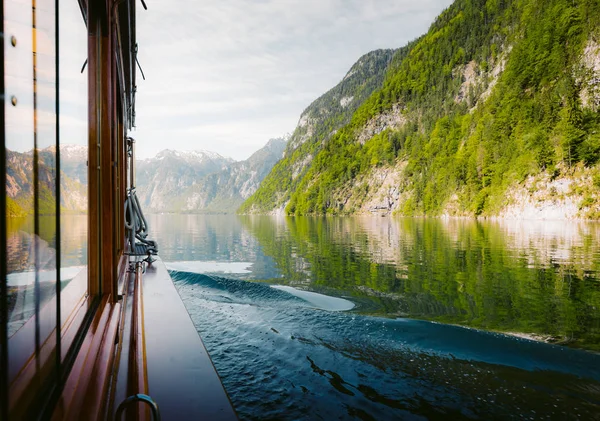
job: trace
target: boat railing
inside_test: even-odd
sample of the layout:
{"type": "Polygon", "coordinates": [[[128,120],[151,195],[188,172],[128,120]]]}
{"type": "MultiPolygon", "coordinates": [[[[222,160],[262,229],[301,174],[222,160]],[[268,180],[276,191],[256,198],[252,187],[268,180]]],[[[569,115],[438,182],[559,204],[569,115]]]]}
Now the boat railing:
{"type": "Polygon", "coordinates": [[[115,419],[117,421],[121,421],[123,413],[128,406],[133,403],[140,402],[147,404],[150,408],[151,413],[153,421],[161,421],[160,411],[156,402],[149,396],[145,394],[139,394],[131,395],[121,402],[118,407],[116,412],[115,419]]]}

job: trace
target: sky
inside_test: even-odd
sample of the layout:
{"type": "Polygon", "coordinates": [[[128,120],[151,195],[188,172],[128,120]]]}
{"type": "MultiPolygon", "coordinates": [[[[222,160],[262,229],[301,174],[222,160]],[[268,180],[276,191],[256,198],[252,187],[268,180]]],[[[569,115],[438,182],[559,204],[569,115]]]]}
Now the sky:
{"type": "Polygon", "coordinates": [[[239,160],[245,159],[271,139],[293,132],[303,110],[314,100],[338,83],[354,63],[365,53],[380,48],[398,48],[426,32],[437,15],[451,4],[451,0],[192,0],[167,1],[146,0],[148,11],[138,5],[137,35],[139,47],[138,58],[146,77],[145,81],[138,75],[136,102],[136,127],[132,133],[138,143],[137,156],[142,159],[152,157],[163,149],[186,150],[208,150],[239,160]]]}
{"type": "MultiPolygon", "coordinates": [[[[162,150],[208,150],[238,160],[246,159],[270,139],[294,132],[302,111],[321,95],[339,83],[351,67],[362,55],[379,48],[399,48],[427,31],[436,16],[453,1],[449,0],[186,0],[170,1],[146,0],[148,11],[137,2],[138,58],[147,80],[142,80],[138,71],[136,103],[136,127],[131,134],[138,142],[137,157],[143,159],[152,157],[162,150]]],[[[6,147],[23,153],[33,148],[33,92],[31,2],[26,0],[5,0],[5,30],[19,40],[14,48],[5,37],[5,50],[7,102],[14,94],[18,99],[18,107],[7,106],[6,147]]],[[[86,57],[86,31],[77,1],[60,1],[60,143],[87,145],[87,71],[80,72],[86,57]]],[[[53,3],[42,2],[38,8],[37,65],[38,90],[37,119],[38,145],[41,149],[55,144],[54,73],[54,28],[53,3]]]]}
{"type": "MultiPolygon", "coordinates": [[[[33,134],[34,128],[33,99],[32,10],[30,0],[5,0],[4,5],[5,32],[11,36],[5,37],[5,82],[8,102],[14,96],[17,100],[17,106],[8,105],[5,109],[6,117],[6,146],[9,150],[24,152],[32,150],[34,143],[33,134]],[[9,38],[14,36],[17,42],[14,47],[10,43],[9,38]]],[[[88,94],[87,89],[87,72],[80,72],[87,55],[87,32],[78,3],[74,1],[60,1],[59,6],[59,38],[60,136],[61,144],[87,145],[88,140],[87,119],[88,94]]],[[[43,149],[56,145],[55,118],[56,73],[55,68],[55,29],[54,2],[42,1],[37,4],[36,24],[37,30],[36,35],[37,120],[38,148],[43,149]]]]}

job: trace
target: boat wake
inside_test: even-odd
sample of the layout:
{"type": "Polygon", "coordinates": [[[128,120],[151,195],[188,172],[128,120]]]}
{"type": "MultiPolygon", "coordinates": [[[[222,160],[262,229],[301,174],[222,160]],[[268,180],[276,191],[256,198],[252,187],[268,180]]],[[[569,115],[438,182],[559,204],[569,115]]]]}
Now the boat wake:
{"type": "Polygon", "coordinates": [[[600,355],[477,330],[410,319],[387,319],[360,315],[340,306],[352,302],[334,297],[303,295],[304,291],[194,273],[172,271],[173,280],[209,352],[241,419],[462,419],[563,418],[569,416],[594,419],[600,411],[600,355]]]}
{"type": "Polygon", "coordinates": [[[343,311],[353,309],[355,304],[348,300],[307,291],[300,290],[288,286],[263,284],[189,272],[171,271],[171,276],[178,284],[190,286],[193,290],[197,286],[197,294],[210,296],[217,301],[221,299],[240,304],[278,303],[282,302],[289,306],[290,301],[299,306],[304,306],[333,311],[343,311]]]}

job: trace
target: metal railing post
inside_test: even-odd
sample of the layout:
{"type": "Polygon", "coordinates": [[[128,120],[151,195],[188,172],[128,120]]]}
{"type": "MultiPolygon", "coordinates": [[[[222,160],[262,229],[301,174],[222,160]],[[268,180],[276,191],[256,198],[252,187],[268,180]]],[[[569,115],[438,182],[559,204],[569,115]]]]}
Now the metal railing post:
{"type": "Polygon", "coordinates": [[[131,395],[121,402],[118,407],[116,412],[115,419],[116,421],[120,421],[123,413],[127,406],[133,403],[137,402],[141,402],[145,403],[149,405],[151,410],[153,421],[161,421],[160,410],[159,412],[158,404],[149,396],[141,393],[139,394],[131,395]]]}

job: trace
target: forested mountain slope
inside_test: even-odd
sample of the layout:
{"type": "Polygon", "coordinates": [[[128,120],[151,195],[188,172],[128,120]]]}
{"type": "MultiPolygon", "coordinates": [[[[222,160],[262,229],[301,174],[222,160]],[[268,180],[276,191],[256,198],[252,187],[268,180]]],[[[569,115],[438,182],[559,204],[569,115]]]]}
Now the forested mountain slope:
{"type": "MultiPolygon", "coordinates": [[[[314,155],[309,167],[295,184],[285,212],[291,214],[351,213],[378,210],[413,215],[495,215],[600,218],[600,115],[600,2],[595,0],[458,0],[437,18],[426,35],[396,53],[386,72],[384,82],[353,114],[350,122],[339,129],[314,155]]],[[[261,202],[254,196],[241,210],[273,210],[280,207],[280,201],[261,202]]],[[[289,185],[287,175],[274,172],[266,179],[274,184],[289,185]]]]}
{"type": "MultiPolygon", "coordinates": [[[[17,152],[6,149],[7,178],[6,183],[7,215],[11,217],[20,217],[32,214],[34,204],[33,151],[23,152],[17,152]]],[[[87,211],[87,168],[86,164],[87,155],[86,151],[81,147],[73,145],[62,145],[61,150],[61,170],[60,207],[62,212],[83,213],[87,211]],[[86,153],[83,157],[81,153],[86,153]]],[[[53,215],[56,211],[56,155],[54,146],[38,151],[39,214],[44,215],[53,215]]]]}
{"type": "MultiPolygon", "coordinates": [[[[309,167],[314,156],[319,153],[324,143],[334,135],[336,130],[348,124],[354,112],[374,91],[382,86],[385,73],[394,54],[394,50],[376,50],[361,57],[351,68],[340,83],[312,103],[301,115],[299,122],[288,143],[283,157],[275,166],[261,184],[259,188],[244,204],[240,210],[242,212],[266,212],[276,207],[285,206],[309,167]]],[[[403,55],[400,51],[397,56],[403,55]]]]}

